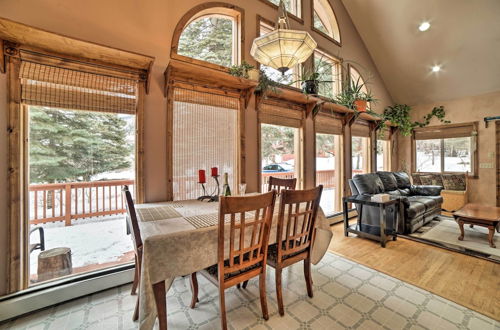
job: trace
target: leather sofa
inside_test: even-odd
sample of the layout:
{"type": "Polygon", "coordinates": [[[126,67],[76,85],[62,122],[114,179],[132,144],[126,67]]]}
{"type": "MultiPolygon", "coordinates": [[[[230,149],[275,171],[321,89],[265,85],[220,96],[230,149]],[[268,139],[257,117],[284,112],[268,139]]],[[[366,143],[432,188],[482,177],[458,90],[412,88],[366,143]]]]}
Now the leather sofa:
{"type": "MultiPolygon", "coordinates": [[[[412,233],[433,219],[441,213],[441,205],[444,199],[439,195],[443,187],[434,185],[412,185],[408,174],[404,172],[379,172],[375,173],[355,175],[354,178],[349,180],[349,185],[353,196],[358,195],[364,195],[368,196],[381,193],[385,193],[396,196],[400,196],[402,198],[404,210],[404,221],[399,221],[397,229],[398,232],[407,234],[412,233]]],[[[363,206],[362,219],[362,223],[379,226],[379,208],[371,206],[363,206]]],[[[393,205],[387,208],[387,229],[395,229],[398,211],[398,205],[393,205]]],[[[359,214],[359,205],[356,206],[359,214]]]]}

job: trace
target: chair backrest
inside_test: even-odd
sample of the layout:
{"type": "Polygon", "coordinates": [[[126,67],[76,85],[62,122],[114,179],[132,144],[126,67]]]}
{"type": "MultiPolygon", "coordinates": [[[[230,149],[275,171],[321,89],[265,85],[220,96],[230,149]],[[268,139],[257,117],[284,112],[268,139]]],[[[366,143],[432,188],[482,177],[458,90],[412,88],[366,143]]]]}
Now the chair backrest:
{"type": "Polygon", "coordinates": [[[131,229],[131,233],[134,244],[136,251],[141,248],[143,244],[139,228],[138,221],[133,200],[131,193],[127,185],[124,185],[122,191],[124,198],[126,202],[127,215],[126,220],[128,225],[131,229]]]}
{"type": "Polygon", "coordinates": [[[319,185],[318,187],[307,190],[282,190],[280,198],[277,232],[278,258],[278,262],[281,262],[282,258],[287,256],[305,251],[309,252],[313,239],[314,229],[323,186],[319,185]]]}
{"type": "Polygon", "coordinates": [[[278,178],[271,176],[269,177],[268,186],[268,191],[276,190],[279,194],[282,189],[291,190],[295,190],[296,186],[297,179],[295,178],[288,179],[278,178]]]}
{"type": "Polygon", "coordinates": [[[219,276],[219,281],[225,277],[220,275],[233,273],[254,266],[260,262],[263,267],[266,263],[269,235],[273,214],[276,195],[276,191],[274,191],[254,196],[230,197],[220,196],[219,215],[218,254],[219,276]],[[229,221],[229,237],[225,237],[225,227],[226,221],[229,221]],[[228,263],[224,263],[226,256],[229,256],[228,263]]]}

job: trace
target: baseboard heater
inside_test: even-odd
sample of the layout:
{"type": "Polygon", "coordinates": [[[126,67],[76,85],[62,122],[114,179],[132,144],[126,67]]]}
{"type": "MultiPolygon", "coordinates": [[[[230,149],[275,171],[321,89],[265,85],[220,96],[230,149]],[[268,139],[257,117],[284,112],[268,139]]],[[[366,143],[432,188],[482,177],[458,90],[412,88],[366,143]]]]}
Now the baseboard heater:
{"type": "Polygon", "coordinates": [[[134,273],[133,264],[119,269],[110,269],[97,273],[78,276],[75,276],[63,282],[63,280],[34,287],[29,289],[5,296],[0,298],[0,322],[4,321],[38,310],[101,291],[122,285],[132,282],[134,273]]]}

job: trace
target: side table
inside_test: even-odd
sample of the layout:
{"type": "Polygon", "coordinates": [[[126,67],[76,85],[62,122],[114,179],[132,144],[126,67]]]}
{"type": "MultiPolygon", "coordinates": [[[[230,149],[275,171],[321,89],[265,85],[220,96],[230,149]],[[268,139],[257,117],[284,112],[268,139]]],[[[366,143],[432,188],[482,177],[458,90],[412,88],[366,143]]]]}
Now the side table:
{"type": "Polygon", "coordinates": [[[404,215],[404,211],[400,197],[392,195],[390,200],[386,202],[380,202],[372,201],[370,196],[356,195],[358,196],[353,196],[343,197],[344,232],[344,234],[347,238],[348,233],[353,233],[359,236],[379,241],[381,246],[385,248],[388,237],[392,237],[393,241],[397,239],[397,221],[402,221],[404,215]],[[362,219],[363,207],[365,205],[379,208],[379,226],[367,224],[363,224],[361,220],[362,219]],[[387,216],[386,207],[397,204],[398,214],[397,219],[393,229],[387,229],[387,216]],[[359,209],[358,220],[355,224],[349,225],[348,220],[348,203],[352,203],[360,205],[359,209]]]}

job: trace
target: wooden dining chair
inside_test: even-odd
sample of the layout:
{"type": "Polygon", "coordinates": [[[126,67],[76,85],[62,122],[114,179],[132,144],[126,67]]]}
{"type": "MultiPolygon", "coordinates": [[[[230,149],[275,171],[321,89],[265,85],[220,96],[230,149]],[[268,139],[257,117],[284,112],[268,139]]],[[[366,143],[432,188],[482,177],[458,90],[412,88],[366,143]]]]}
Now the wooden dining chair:
{"type": "MultiPolygon", "coordinates": [[[[273,214],[276,195],[276,190],[270,192],[255,196],[233,197],[220,196],[218,234],[218,263],[200,272],[204,276],[219,288],[219,296],[221,325],[223,330],[227,329],[225,301],[225,289],[238,284],[259,275],[260,301],[264,320],[269,319],[266,295],[266,263],[269,235],[273,214]],[[225,224],[229,219],[229,229],[225,224]],[[228,230],[229,236],[224,233],[228,230]]],[[[196,273],[195,272],[191,278],[193,288],[198,287],[196,273]]],[[[195,307],[197,297],[193,296],[191,308],[195,307]]]]}
{"type": "Polygon", "coordinates": [[[295,190],[296,186],[297,179],[295,178],[288,179],[278,178],[271,176],[269,177],[268,186],[268,191],[275,190],[276,190],[279,194],[282,189],[291,190],[295,190]]]}
{"type": "MultiPolygon", "coordinates": [[[[135,265],[134,279],[133,282],[131,292],[132,295],[136,294],[136,292],[140,279],[142,260],[143,244],[142,239],[140,233],[134,202],[130,191],[127,185],[124,185],[122,191],[126,204],[127,216],[126,218],[127,224],[131,232],[132,239],[134,247],[135,265]]],[[[139,298],[137,298],[136,304],[133,316],[134,321],[138,319],[139,298]]]]}
{"type": "Polygon", "coordinates": [[[279,313],[283,317],[284,311],[282,289],[282,270],[287,267],[298,262],[303,261],[305,279],[308,296],[313,298],[311,270],[311,252],[314,239],[314,231],[316,219],[323,187],[321,184],[317,187],[309,190],[282,190],[280,197],[276,243],[269,246],[267,264],[275,269],[275,276],[277,297],[279,313]]]}

